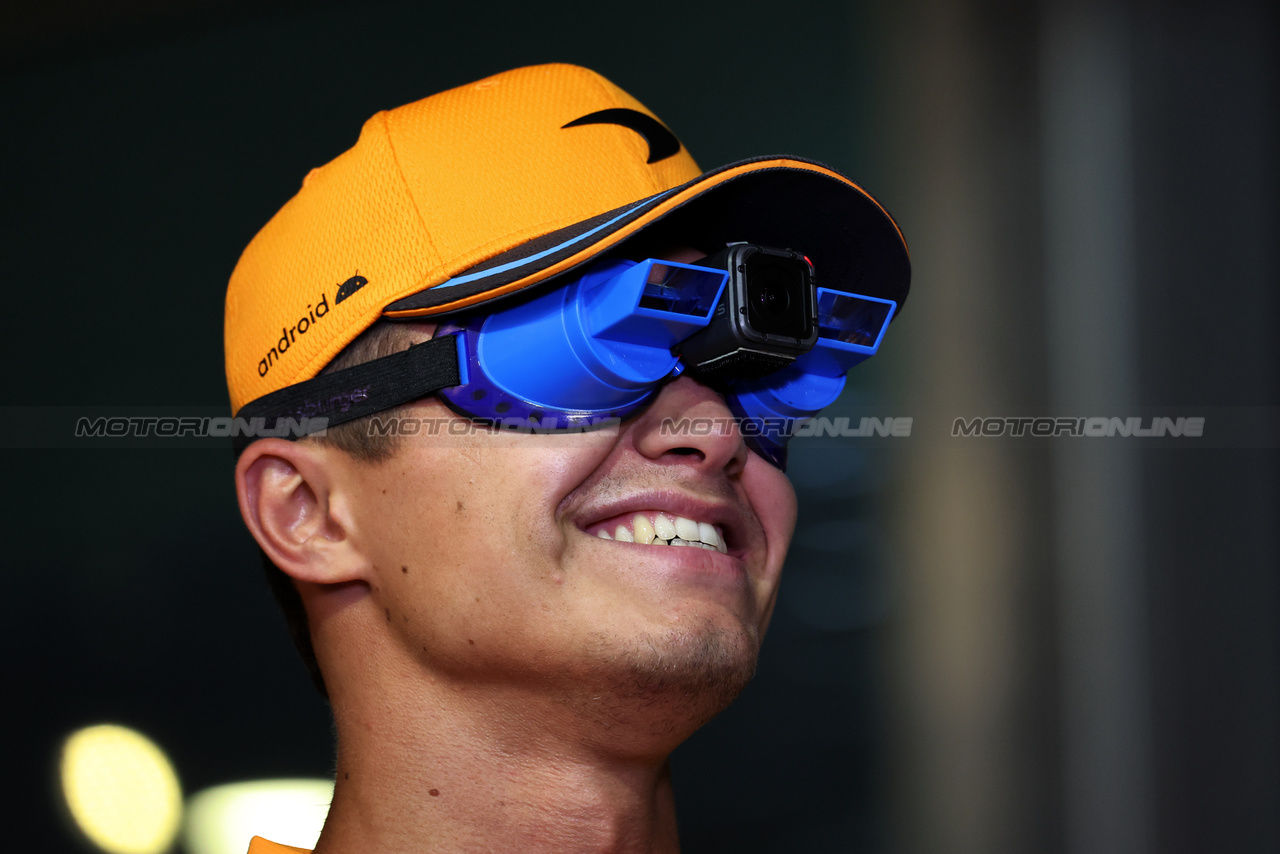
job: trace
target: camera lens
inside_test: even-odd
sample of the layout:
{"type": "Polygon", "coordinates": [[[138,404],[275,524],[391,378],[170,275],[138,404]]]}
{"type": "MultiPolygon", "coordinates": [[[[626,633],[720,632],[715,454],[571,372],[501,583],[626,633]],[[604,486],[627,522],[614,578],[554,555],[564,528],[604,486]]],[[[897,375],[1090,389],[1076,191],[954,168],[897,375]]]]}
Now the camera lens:
{"type": "Polygon", "coordinates": [[[805,308],[804,289],[809,286],[807,266],[797,259],[780,258],[756,254],[749,259],[746,266],[746,298],[750,325],[757,333],[799,339],[809,334],[809,320],[805,308]]]}
{"type": "Polygon", "coordinates": [[[778,282],[765,282],[760,286],[757,298],[762,311],[775,316],[784,314],[790,304],[790,297],[787,292],[785,284],[778,282]]]}

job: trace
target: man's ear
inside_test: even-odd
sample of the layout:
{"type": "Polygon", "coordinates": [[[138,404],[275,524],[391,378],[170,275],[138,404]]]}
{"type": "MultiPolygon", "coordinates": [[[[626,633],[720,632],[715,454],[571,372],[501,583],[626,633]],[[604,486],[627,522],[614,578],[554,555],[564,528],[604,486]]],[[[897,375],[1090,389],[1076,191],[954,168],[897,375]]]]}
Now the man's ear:
{"type": "Polygon", "coordinates": [[[332,450],[307,442],[293,442],[281,439],[260,439],[246,447],[236,466],[236,486],[241,515],[254,538],[276,566],[297,581],[331,585],[364,578],[364,561],[355,548],[350,528],[352,521],[341,510],[336,494],[332,450]]]}

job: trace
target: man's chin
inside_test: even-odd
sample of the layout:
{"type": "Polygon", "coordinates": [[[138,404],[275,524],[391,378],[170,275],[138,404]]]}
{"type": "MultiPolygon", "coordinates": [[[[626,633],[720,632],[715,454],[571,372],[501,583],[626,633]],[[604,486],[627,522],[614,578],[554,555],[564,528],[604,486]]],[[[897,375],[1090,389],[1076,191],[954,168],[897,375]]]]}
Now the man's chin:
{"type": "Polygon", "coordinates": [[[593,694],[592,717],[612,728],[628,725],[657,738],[674,738],[677,744],[728,706],[739,695],[754,674],[760,645],[754,632],[740,626],[730,628],[708,620],[696,629],[686,626],[641,635],[623,643],[602,641],[601,653],[608,650],[597,691],[593,694]]]}

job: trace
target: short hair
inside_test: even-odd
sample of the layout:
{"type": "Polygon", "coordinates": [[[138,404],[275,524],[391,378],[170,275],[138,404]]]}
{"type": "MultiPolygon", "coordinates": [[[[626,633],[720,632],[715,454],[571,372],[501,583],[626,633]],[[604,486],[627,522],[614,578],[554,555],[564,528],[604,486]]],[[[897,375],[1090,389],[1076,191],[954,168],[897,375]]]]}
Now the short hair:
{"type": "MultiPolygon", "coordinates": [[[[328,701],[328,693],[311,638],[309,620],[294,580],[276,566],[264,550],[260,549],[263,569],[270,589],[286,620],[291,639],[318,691],[328,701]]],[[[323,435],[306,437],[299,441],[311,441],[340,449],[356,460],[369,465],[377,465],[391,458],[398,447],[398,438],[387,431],[373,431],[369,429],[371,415],[327,429],[323,435]]],[[[403,323],[383,319],[376,322],[348,345],[321,372],[321,376],[404,350],[419,340],[410,326],[403,323]]],[[[393,416],[398,412],[398,408],[390,411],[393,416]]],[[[388,413],[376,413],[382,418],[388,413]]]]}

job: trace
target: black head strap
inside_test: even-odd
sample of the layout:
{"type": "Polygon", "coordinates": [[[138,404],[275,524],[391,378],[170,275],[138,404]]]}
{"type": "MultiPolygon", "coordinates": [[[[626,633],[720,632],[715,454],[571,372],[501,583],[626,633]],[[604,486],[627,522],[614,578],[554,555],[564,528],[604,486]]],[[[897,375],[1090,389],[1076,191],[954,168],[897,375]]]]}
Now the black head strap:
{"type": "Polygon", "coordinates": [[[241,450],[256,438],[275,436],[292,439],[370,415],[425,397],[442,389],[460,384],[456,336],[450,335],[427,341],[391,355],[292,385],[251,401],[238,412],[234,438],[237,451],[241,450]]]}

